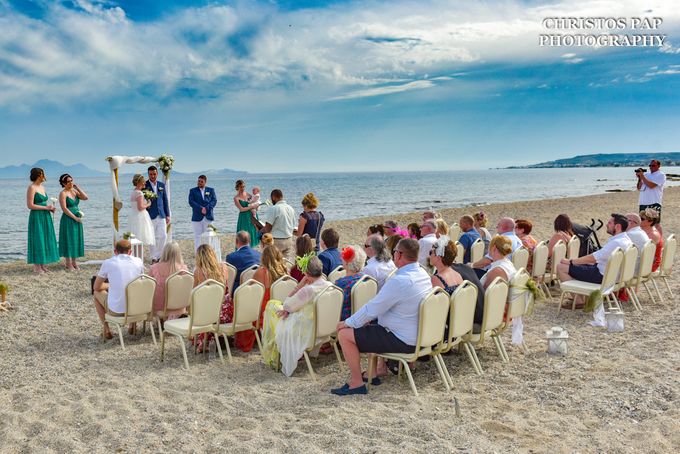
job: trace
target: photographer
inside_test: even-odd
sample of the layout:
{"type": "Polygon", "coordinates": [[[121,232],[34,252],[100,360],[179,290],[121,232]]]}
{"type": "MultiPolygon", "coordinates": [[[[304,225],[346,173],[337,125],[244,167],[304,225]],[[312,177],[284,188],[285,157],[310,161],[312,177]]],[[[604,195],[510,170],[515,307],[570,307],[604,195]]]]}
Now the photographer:
{"type": "MultiPolygon", "coordinates": [[[[660,171],[660,161],[652,159],[649,165],[650,169],[648,173],[644,168],[639,168],[635,170],[637,178],[637,188],[640,192],[639,199],[639,211],[643,211],[647,208],[651,208],[657,211],[659,215],[659,224],[661,219],[663,189],[666,179],[665,174],[660,171]]],[[[657,225],[657,227],[661,233],[661,225],[657,225]]]]}

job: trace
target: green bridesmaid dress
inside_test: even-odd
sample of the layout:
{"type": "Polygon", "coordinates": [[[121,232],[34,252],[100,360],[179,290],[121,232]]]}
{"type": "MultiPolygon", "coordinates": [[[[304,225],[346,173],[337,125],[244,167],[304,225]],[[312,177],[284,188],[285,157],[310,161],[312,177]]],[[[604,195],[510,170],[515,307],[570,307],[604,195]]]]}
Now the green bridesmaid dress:
{"type": "MultiPolygon", "coordinates": [[[[31,210],[29,215],[28,232],[28,240],[27,263],[40,265],[58,262],[59,258],[57,243],[54,229],[52,213],[46,210],[31,210]]],[[[34,194],[34,204],[42,206],[47,206],[48,197],[37,192],[34,194]]]]}
{"type": "MultiPolygon", "coordinates": [[[[84,257],[84,240],[83,227],[82,223],[77,222],[66,214],[62,212],[59,231],[59,253],[61,257],[70,258],[75,258],[84,257]]],[[[77,217],[82,217],[79,207],[79,203],[80,199],[78,197],[74,200],[66,196],[66,205],[69,211],[77,217]]]]}
{"type": "MultiPolygon", "coordinates": [[[[250,235],[250,247],[256,247],[260,241],[258,235],[258,231],[251,221],[251,211],[244,211],[239,213],[237,224],[237,231],[247,231],[250,235]]],[[[239,203],[240,203],[242,207],[246,207],[250,204],[246,201],[239,199],[239,203]]]]}

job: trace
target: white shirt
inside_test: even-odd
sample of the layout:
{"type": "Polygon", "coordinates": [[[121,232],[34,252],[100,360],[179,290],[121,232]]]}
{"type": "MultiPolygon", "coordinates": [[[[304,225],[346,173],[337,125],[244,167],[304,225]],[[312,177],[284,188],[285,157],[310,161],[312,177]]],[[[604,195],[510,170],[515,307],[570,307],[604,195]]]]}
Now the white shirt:
{"type": "Polygon", "coordinates": [[[268,209],[266,222],[267,222],[272,226],[271,233],[274,239],[286,239],[291,237],[295,228],[297,219],[293,208],[284,200],[280,200],[268,209]]]}
{"type": "Polygon", "coordinates": [[[158,194],[157,185],[157,181],[156,183],[152,182],[149,179],[149,182],[154,193],[158,194]]]}
{"type": "Polygon", "coordinates": [[[205,187],[201,188],[199,188],[202,198],[205,199],[205,187]]]}
{"type": "Polygon", "coordinates": [[[378,291],[380,291],[384,285],[385,281],[391,272],[397,269],[392,260],[386,262],[382,262],[378,261],[374,256],[368,259],[366,266],[362,270],[363,273],[372,277],[378,282],[378,291]]]}
{"type": "Polygon", "coordinates": [[[107,305],[110,311],[121,313],[125,313],[125,291],[127,284],[137,277],[144,273],[144,266],[142,260],[137,257],[126,254],[118,254],[104,261],[99,271],[98,276],[109,280],[109,285],[107,301],[107,305]]]}
{"type": "Polygon", "coordinates": [[[418,262],[425,267],[430,267],[428,260],[433,245],[437,240],[437,236],[433,233],[425,236],[418,240],[419,245],[419,249],[418,262]]]}
{"type": "Polygon", "coordinates": [[[430,276],[422,269],[418,263],[411,263],[398,269],[394,276],[385,282],[381,291],[353,315],[344,321],[351,328],[359,328],[376,319],[378,324],[390,331],[405,344],[415,346],[417,339],[420,303],[432,288],[430,276]]]}
{"type": "Polygon", "coordinates": [[[633,228],[626,231],[626,233],[632,242],[638,249],[638,258],[636,262],[636,271],[639,261],[644,246],[650,239],[646,233],[638,226],[633,228]]]}
{"type": "Polygon", "coordinates": [[[659,170],[655,172],[645,172],[644,175],[648,180],[656,184],[657,186],[653,188],[648,187],[643,181],[640,191],[639,200],[639,205],[661,204],[662,202],[663,189],[666,179],[665,174],[659,170]]]}
{"type": "Polygon", "coordinates": [[[599,272],[604,276],[607,263],[615,248],[619,247],[624,251],[633,244],[626,232],[621,233],[611,237],[607,243],[599,250],[594,252],[592,255],[596,259],[599,272]]]}

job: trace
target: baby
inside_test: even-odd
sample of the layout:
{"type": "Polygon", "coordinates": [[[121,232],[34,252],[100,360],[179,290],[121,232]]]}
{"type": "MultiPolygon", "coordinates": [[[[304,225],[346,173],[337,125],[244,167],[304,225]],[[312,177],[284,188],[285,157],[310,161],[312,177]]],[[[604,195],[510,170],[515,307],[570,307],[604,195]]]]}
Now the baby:
{"type": "Polygon", "coordinates": [[[252,207],[251,212],[253,216],[256,216],[259,206],[263,203],[260,200],[260,189],[257,185],[251,189],[251,194],[247,199],[251,207],[252,207]]]}

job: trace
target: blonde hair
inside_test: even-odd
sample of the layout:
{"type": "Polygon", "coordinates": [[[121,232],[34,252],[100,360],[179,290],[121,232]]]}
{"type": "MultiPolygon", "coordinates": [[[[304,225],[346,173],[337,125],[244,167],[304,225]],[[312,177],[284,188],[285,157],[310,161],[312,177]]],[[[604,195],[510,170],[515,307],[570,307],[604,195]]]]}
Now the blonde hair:
{"type": "Polygon", "coordinates": [[[488,220],[485,213],[483,211],[479,211],[481,212],[478,212],[473,215],[474,223],[479,226],[482,227],[486,227],[487,225],[488,220]]]}
{"type": "Polygon", "coordinates": [[[489,245],[489,249],[494,246],[500,254],[504,257],[508,255],[512,252],[512,241],[507,236],[499,235],[495,235],[491,240],[489,245]]]}
{"type": "Polygon", "coordinates": [[[173,241],[165,245],[160,258],[161,262],[170,264],[170,273],[174,273],[179,270],[177,265],[183,265],[183,259],[180,247],[178,243],[173,241]]]}
{"type": "Polygon", "coordinates": [[[302,201],[302,205],[311,209],[314,209],[318,207],[319,202],[317,198],[314,194],[315,193],[310,192],[303,197],[302,201]]]}
{"type": "Polygon", "coordinates": [[[273,245],[267,245],[264,249],[261,256],[261,265],[268,271],[272,283],[286,274],[286,269],[283,262],[283,256],[277,247],[273,245]]]}
{"type": "Polygon", "coordinates": [[[263,243],[263,247],[266,246],[273,245],[274,241],[273,236],[271,233],[266,233],[262,236],[261,241],[262,245],[263,243]]]}
{"type": "Polygon", "coordinates": [[[223,273],[223,270],[212,247],[206,244],[201,244],[196,252],[195,263],[195,268],[200,270],[202,274],[203,280],[212,279],[224,284],[225,282],[225,277],[223,273]]]}
{"type": "Polygon", "coordinates": [[[145,180],[145,178],[143,175],[139,174],[135,174],[133,177],[132,182],[135,187],[137,186],[139,182],[145,180]]]}
{"type": "Polygon", "coordinates": [[[449,233],[449,227],[447,223],[442,219],[435,219],[436,229],[436,233],[441,236],[442,235],[448,235],[449,233]]]}

